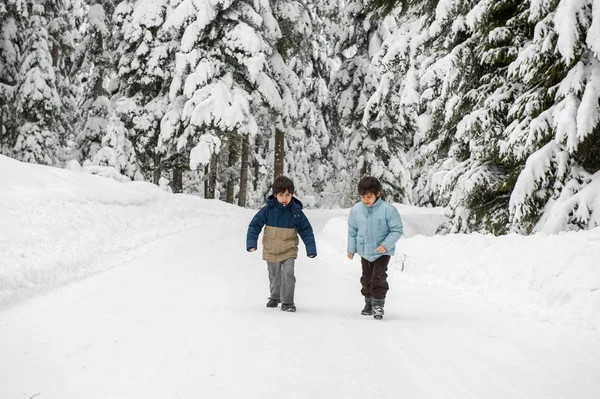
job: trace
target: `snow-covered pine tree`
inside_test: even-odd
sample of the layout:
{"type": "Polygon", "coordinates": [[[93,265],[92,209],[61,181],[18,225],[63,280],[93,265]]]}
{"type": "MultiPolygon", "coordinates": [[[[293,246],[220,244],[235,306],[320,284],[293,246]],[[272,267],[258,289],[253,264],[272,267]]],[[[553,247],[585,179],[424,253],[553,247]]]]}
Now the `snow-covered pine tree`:
{"type": "Polygon", "coordinates": [[[12,156],[12,150],[16,142],[17,136],[17,129],[15,105],[15,94],[19,78],[19,65],[21,57],[21,50],[22,36],[18,32],[23,32],[25,24],[24,15],[23,11],[25,7],[24,1],[20,0],[0,0],[0,154],[12,156]]]}
{"type": "Polygon", "coordinates": [[[326,191],[340,200],[340,206],[349,206],[356,197],[356,183],[361,176],[369,172],[369,166],[365,162],[366,143],[368,132],[362,121],[369,92],[375,89],[375,82],[369,79],[370,58],[369,53],[369,43],[378,28],[378,21],[373,20],[374,14],[365,9],[362,1],[352,0],[339,8],[337,18],[332,18],[332,23],[336,26],[331,31],[333,38],[334,54],[339,65],[330,84],[330,93],[332,101],[332,115],[331,132],[333,148],[328,154],[335,171],[330,176],[326,191]]]}
{"type": "MultiPolygon", "coordinates": [[[[158,140],[162,118],[166,115],[169,104],[168,95],[173,73],[173,56],[177,45],[167,37],[162,28],[168,13],[169,0],[147,0],[133,1],[125,0],[117,5],[113,16],[114,30],[114,61],[117,77],[115,85],[115,109],[127,132],[126,137],[133,145],[137,162],[144,178],[158,184],[163,171],[171,172],[178,160],[163,157],[158,147],[158,140]]],[[[181,187],[172,187],[177,192],[181,191],[181,187]]],[[[123,128],[117,125],[115,129],[121,132],[123,128]]],[[[126,168],[133,171],[133,164],[126,168]]]]}
{"type": "Polygon", "coordinates": [[[77,38],[77,28],[79,0],[57,1],[35,1],[13,2],[10,7],[16,7],[21,23],[16,25],[20,29],[16,34],[21,44],[19,59],[19,73],[14,100],[14,120],[18,127],[13,153],[16,158],[30,162],[59,165],[66,160],[64,152],[69,136],[74,129],[72,123],[74,119],[76,88],[71,79],[72,68],[71,61],[71,54],[77,38]]]}
{"type": "Polygon", "coordinates": [[[112,111],[104,81],[110,78],[112,70],[112,62],[109,45],[111,40],[112,22],[111,17],[115,8],[112,1],[94,2],[89,6],[84,24],[83,38],[77,47],[74,56],[75,67],[80,73],[83,85],[80,105],[81,121],[77,129],[78,133],[75,139],[75,156],[81,164],[86,160],[92,160],[101,147],[103,138],[107,132],[108,120],[112,111]]]}
{"type": "Polygon", "coordinates": [[[257,109],[256,118],[259,129],[258,134],[249,137],[249,180],[251,183],[248,189],[248,199],[247,206],[252,207],[258,207],[263,205],[267,196],[270,194],[273,177],[274,164],[273,141],[274,130],[271,122],[274,118],[272,108],[261,107],[257,109]]]}
{"type": "Polygon", "coordinates": [[[47,31],[48,22],[44,5],[36,3],[28,3],[27,8],[23,9],[24,16],[28,21],[23,33],[24,37],[22,55],[19,70],[17,90],[15,98],[18,129],[16,143],[14,149],[14,156],[18,159],[26,162],[50,165],[58,164],[59,138],[58,131],[59,125],[58,116],[61,111],[62,103],[57,88],[56,75],[53,65],[52,48],[52,40],[47,31]]]}
{"type": "Polygon", "coordinates": [[[586,188],[599,180],[600,160],[596,152],[600,138],[600,3],[591,0],[553,1],[532,0],[529,10],[529,19],[535,26],[533,37],[524,47],[511,67],[512,76],[524,85],[523,94],[519,96],[510,112],[514,119],[502,144],[506,156],[517,161],[526,161],[524,166],[516,170],[517,180],[510,199],[511,228],[522,233],[540,230],[553,231],[593,227],[600,224],[591,194],[586,188]]]}
{"type": "Polygon", "coordinates": [[[120,176],[125,176],[131,179],[141,180],[144,178],[139,175],[134,149],[132,144],[128,137],[128,131],[119,117],[116,112],[113,112],[106,126],[106,132],[101,141],[101,147],[96,153],[92,160],[93,164],[108,169],[109,174],[113,170],[120,176]]]}
{"type": "Polygon", "coordinates": [[[527,21],[526,5],[520,0],[484,1],[477,2],[466,16],[465,22],[471,35],[473,57],[471,65],[466,66],[472,79],[472,84],[463,88],[464,94],[455,107],[459,115],[461,108],[464,113],[457,126],[455,140],[467,144],[469,160],[459,165],[459,173],[455,173],[451,170],[449,174],[453,179],[446,181],[455,184],[450,199],[450,204],[454,217],[454,229],[465,231],[486,231],[501,235],[507,231],[509,194],[514,183],[512,171],[516,167],[500,155],[500,141],[507,126],[511,123],[508,112],[520,90],[520,85],[509,80],[508,65],[516,59],[519,50],[523,45],[532,26],[527,21]]]}
{"type": "Polygon", "coordinates": [[[42,1],[45,7],[48,24],[48,33],[51,38],[52,45],[51,50],[53,65],[56,77],[56,88],[61,100],[61,106],[55,116],[57,133],[60,146],[58,157],[61,164],[72,158],[71,154],[76,128],[76,115],[78,110],[77,101],[79,88],[76,79],[77,70],[72,63],[75,47],[80,40],[79,33],[79,28],[85,17],[83,0],[65,0],[61,1],[49,0],[42,1]]]}
{"type": "Polygon", "coordinates": [[[295,127],[298,117],[298,102],[302,83],[293,67],[292,63],[298,53],[306,50],[297,45],[306,41],[306,37],[301,32],[311,31],[311,23],[309,14],[303,4],[293,0],[272,0],[274,15],[281,30],[281,35],[277,38],[276,47],[276,55],[273,59],[273,66],[278,77],[277,82],[282,95],[283,103],[281,110],[274,115],[274,119],[270,124],[274,127],[273,144],[273,178],[286,174],[285,166],[286,142],[295,127]]]}
{"type": "Polygon", "coordinates": [[[411,59],[411,66],[417,73],[413,80],[417,81],[416,90],[419,94],[420,108],[418,113],[419,129],[414,139],[415,153],[410,163],[410,167],[414,181],[413,201],[419,205],[445,206],[449,204],[458,179],[471,163],[467,144],[456,139],[457,126],[468,110],[463,99],[467,91],[477,86],[477,77],[473,75],[473,41],[465,19],[472,6],[465,1],[449,1],[443,0],[434,5],[429,1],[413,2],[407,11],[406,18],[411,18],[415,31],[410,35],[414,41],[411,59]]]}
{"type": "MultiPolygon", "coordinates": [[[[282,100],[277,83],[273,80],[274,66],[279,64],[274,59],[273,43],[281,34],[268,1],[232,1],[224,0],[196,3],[189,0],[174,3],[175,7],[164,26],[181,44],[176,56],[175,74],[171,88],[171,108],[163,120],[159,144],[162,151],[189,159],[189,167],[194,170],[203,165],[209,183],[205,191],[205,197],[225,197],[227,182],[217,176],[217,166],[221,157],[229,171],[240,167],[240,155],[237,149],[240,142],[245,135],[255,136],[260,130],[256,120],[268,109],[282,109],[282,100]]],[[[238,172],[225,174],[227,179],[236,178],[238,172]]]]}
{"type": "Polygon", "coordinates": [[[254,150],[251,159],[254,171],[253,182],[253,192],[250,197],[250,204],[262,204],[266,195],[270,192],[270,186],[274,176],[283,174],[293,178],[296,186],[296,195],[313,204],[316,192],[322,192],[322,181],[326,178],[323,172],[329,168],[323,162],[324,150],[329,142],[325,113],[328,105],[326,81],[329,73],[326,44],[323,35],[321,15],[323,8],[330,0],[307,2],[288,0],[271,1],[274,16],[282,33],[273,38],[274,54],[270,59],[274,78],[283,101],[282,108],[263,109],[257,119],[260,126],[264,126],[250,145],[254,150]],[[315,171],[315,163],[318,167],[315,171]]]}
{"type": "MultiPolygon", "coordinates": [[[[417,114],[420,107],[418,89],[417,72],[411,60],[415,55],[419,34],[419,24],[414,21],[415,17],[413,12],[402,13],[401,7],[386,16],[369,40],[369,54],[371,61],[367,79],[376,83],[367,92],[369,96],[361,122],[369,131],[363,142],[365,162],[368,167],[367,173],[380,179],[383,191],[387,198],[399,202],[412,202],[412,185],[407,156],[418,128],[417,123],[417,114]]],[[[393,11],[392,4],[381,4],[380,12],[393,11]]]]}
{"type": "Polygon", "coordinates": [[[391,154],[405,154],[396,163],[404,176],[410,171],[415,182],[414,192],[410,193],[411,183],[407,177],[398,180],[403,182],[405,192],[412,195],[414,202],[421,205],[450,205],[454,215],[454,228],[463,230],[478,229],[485,223],[491,231],[488,220],[498,218],[481,209],[481,204],[486,196],[495,198],[495,190],[502,176],[497,165],[495,140],[503,128],[502,107],[508,100],[496,90],[502,86],[502,67],[506,71],[508,47],[513,46],[512,57],[516,44],[494,40],[492,31],[503,25],[517,13],[514,2],[464,1],[407,1],[393,11],[379,29],[383,41],[379,55],[372,64],[379,85],[371,97],[367,106],[371,114],[376,110],[375,119],[397,130],[400,125],[404,130],[386,136],[396,137],[400,145],[391,154]],[[496,81],[492,72],[496,67],[500,76],[496,81]],[[413,141],[414,148],[407,152],[413,141]]]}
{"type": "MultiPolygon", "coordinates": [[[[507,116],[508,110],[519,90],[519,85],[508,81],[508,66],[515,58],[525,39],[529,28],[521,1],[491,1],[483,0],[457,10],[449,8],[452,25],[450,36],[446,36],[443,43],[448,44],[447,39],[462,35],[463,39],[451,44],[451,52],[442,59],[450,60],[449,75],[455,80],[449,91],[450,95],[433,110],[434,124],[444,121],[441,125],[430,132],[441,131],[448,150],[436,153],[441,164],[434,164],[429,176],[430,186],[437,179],[441,205],[450,205],[453,231],[488,231],[496,233],[506,233],[508,221],[508,196],[514,182],[510,173],[513,166],[500,156],[499,140],[510,121],[507,116]],[[457,11],[465,14],[451,15],[457,11]]],[[[421,148],[421,156],[429,154],[421,148]]]]}
{"type": "Polygon", "coordinates": [[[277,115],[283,123],[276,138],[283,139],[283,143],[275,143],[275,148],[282,144],[284,151],[282,173],[294,180],[296,189],[295,195],[305,200],[306,205],[312,206],[316,204],[318,195],[322,192],[329,167],[326,156],[330,141],[328,125],[330,104],[328,85],[330,72],[328,48],[324,34],[324,21],[322,15],[322,7],[328,6],[327,2],[316,1],[309,3],[294,1],[277,1],[275,8],[275,16],[282,30],[282,36],[277,45],[277,49],[289,70],[279,75],[289,77],[278,81],[284,93],[291,93],[285,99],[287,105],[283,114],[277,115]]]}
{"type": "Polygon", "coordinates": [[[338,206],[340,202],[339,190],[340,180],[336,175],[337,169],[335,158],[341,154],[336,147],[335,136],[336,125],[334,112],[337,103],[336,99],[330,92],[337,64],[335,49],[335,44],[339,35],[339,2],[335,0],[314,0],[314,6],[312,70],[312,78],[305,83],[307,102],[303,97],[300,103],[299,113],[301,124],[311,139],[310,145],[303,149],[308,154],[308,164],[304,166],[305,170],[297,170],[295,174],[306,173],[310,178],[311,191],[305,193],[310,196],[304,200],[314,199],[315,205],[322,207],[338,206]]]}

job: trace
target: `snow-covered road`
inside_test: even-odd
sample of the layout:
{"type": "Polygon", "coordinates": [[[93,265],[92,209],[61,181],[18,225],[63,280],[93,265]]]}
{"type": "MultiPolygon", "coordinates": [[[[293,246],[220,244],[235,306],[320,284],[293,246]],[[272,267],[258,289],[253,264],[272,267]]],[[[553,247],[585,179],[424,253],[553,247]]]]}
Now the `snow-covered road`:
{"type": "MultiPolygon", "coordinates": [[[[594,331],[569,329],[526,318],[518,318],[448,296],[434,290],[407,284],[401,277],[393,278],[383,321],[360,315],[362,305],[358,281],[360,268],[357,260],[350,262],[328,245],[320,245],[317,259],[307,259],[302,252],[296,267],[298,312],[294,314],[264,307],[268,295],[266,267],[259,253],[249,254],[243,248],[247,222],[236,216],[220,226],[212,223],[161,239],[136,258],[100,274],[70,284],[0,311],[0,395],[1,399],[184,398],[413,398],[597,398],[600,391],[600,340],[594,331]]],[[[312,215],[319,243],[327,218],[312,215]]]]}

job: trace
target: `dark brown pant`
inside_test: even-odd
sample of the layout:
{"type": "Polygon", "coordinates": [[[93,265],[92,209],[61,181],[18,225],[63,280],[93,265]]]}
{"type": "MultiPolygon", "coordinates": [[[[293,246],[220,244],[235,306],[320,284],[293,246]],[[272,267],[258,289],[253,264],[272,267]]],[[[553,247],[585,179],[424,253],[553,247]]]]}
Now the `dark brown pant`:
{"type": "Polygon", "coordinates": [[[361,293],[367,299],[371,298],[375,301],[379,302],[383,302],[389,289],[389,286],[387,280],[387,270],[390,259],[390,255],[384,255],[372,262],[371,262],[361,257],[362,271],[362,275],[360,280],[362,285],[361,293]]]}

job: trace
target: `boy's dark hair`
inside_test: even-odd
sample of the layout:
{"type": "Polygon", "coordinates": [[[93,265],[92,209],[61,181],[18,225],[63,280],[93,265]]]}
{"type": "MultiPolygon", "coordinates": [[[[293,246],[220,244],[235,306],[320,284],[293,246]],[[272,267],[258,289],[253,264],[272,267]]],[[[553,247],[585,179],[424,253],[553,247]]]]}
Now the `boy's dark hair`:
{"type": "Polygon", "coordinates": [[[291,194],[295,193],[294,192],[294,185],[291,179],[288,178],[284,176],[279,176],[281,177],[276,178],[272,186],[273,194],[275,195],[280,193],[284,193],[286,190],[291,194]]]}
{"type": "Polygon", "coordinates": [[[381,192],[381,184],[377,178],[370,176],[365,176],[358,182],[358,192],[360,196],[365,195],[369,193],[376,195],[381,192]]]}

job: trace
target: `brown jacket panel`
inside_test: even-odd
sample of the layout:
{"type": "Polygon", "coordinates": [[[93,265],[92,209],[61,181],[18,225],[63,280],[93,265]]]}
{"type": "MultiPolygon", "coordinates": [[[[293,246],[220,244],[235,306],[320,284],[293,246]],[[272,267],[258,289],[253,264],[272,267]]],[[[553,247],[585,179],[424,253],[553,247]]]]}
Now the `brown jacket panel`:
{"type": "Polygon", "coordinates": [[[297,258],[298,254],[298,249],[299,239],[297,233],[296,228],[286,228],[270,226],[266,225],[264,229],[262,242],[263,248],[263,258],[265,261],[278,262],[291,258],[297,258]]]}

